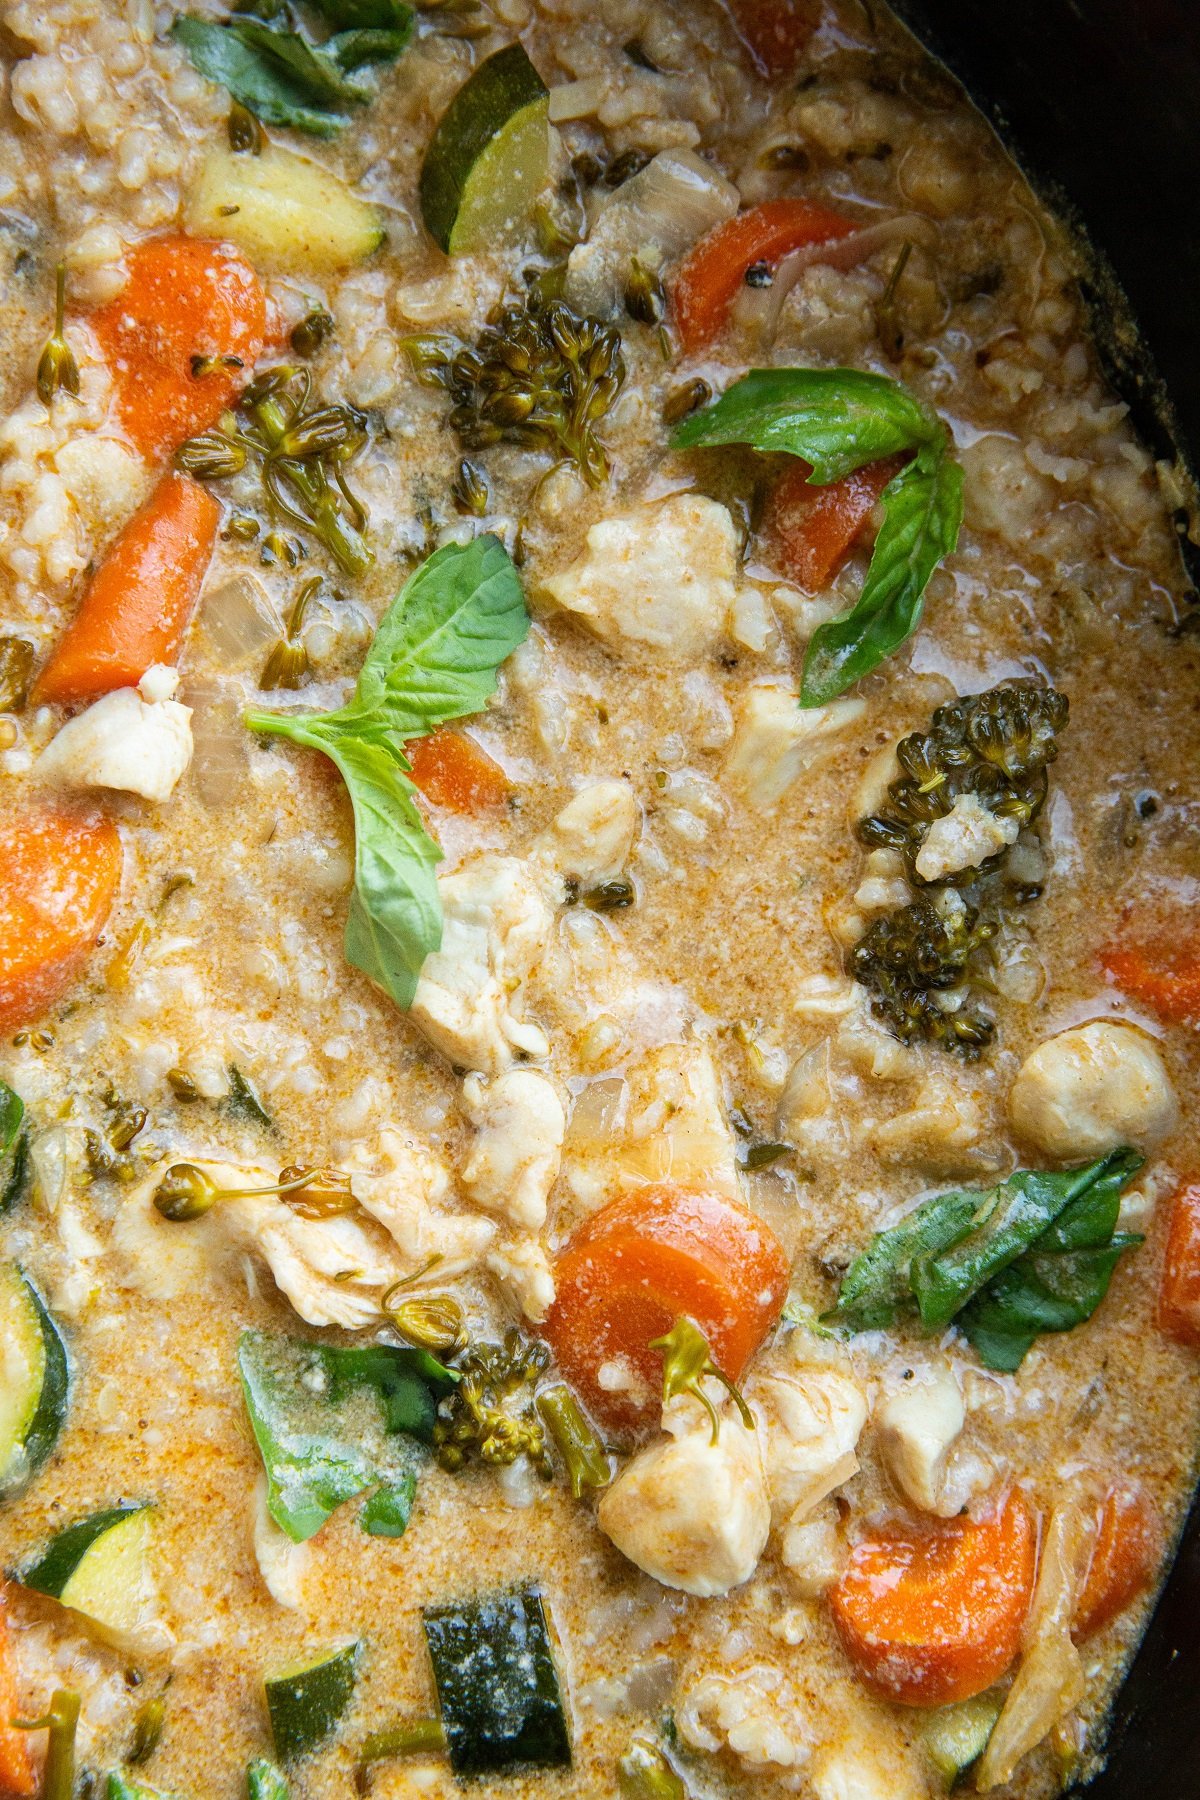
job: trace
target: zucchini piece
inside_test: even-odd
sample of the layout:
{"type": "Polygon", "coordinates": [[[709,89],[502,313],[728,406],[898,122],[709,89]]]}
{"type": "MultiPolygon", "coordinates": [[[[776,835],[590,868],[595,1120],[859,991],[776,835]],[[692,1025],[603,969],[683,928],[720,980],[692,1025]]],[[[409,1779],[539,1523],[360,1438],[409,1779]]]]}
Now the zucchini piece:
{"type": "Polygon", "coordinates": [[[257,1758],[247,1767],[247,1782],[248,1800],[290,1800],[288,1785],[281,1772],[265,1758],[257,1758]]]}
{"type": "Polygon", "coordinates": [[[153,1607],[154,1593],[149,1570],[149,1548],[152,1506],[145,1502],[125,1502],[85,1517],[56,1535],[40,1559],[18,1576],[24,1586],[48,1595],[92,1621],[101,1631],[119,1641],[130,1638],[145,1622],[153,1607]]]}
{"type": "Polygon", "coordinates": [[[275,1752],[286,1761],[303,1757],[316,1748],[335,1728],[349,1707],[356,1682],[360,1643],[354,1642],[306,1664],[295,1665],[263,1680],[275,1752]]]}
{"type": "Polygon", "coordinates": [[[473,1775],[525,1766],[570,1767],[570,1737],[542,1597],[537,1587],[529,1586],[423,1611],[422,1617],[452,1766],[457,1775],[473,1775]]]}
{"type": "Polygon", "coordinates": [[[69,1377],[66,1350],[56,1326],[35,1288],[16,1264],[0,1268],[0,1486],[0,1495],[12,1492],[26,1481],[47,1461],[61,1431],[67,1411],[69,1377]]]}
{"type": "Polygon", "coordinates": [[[183,1800],[182,1796],[143,1784],[130,1781],[121,1771],[113,1770],[108,1773],[105,1795],[107,1800],[183,1800]]]}
{"type": "Polygon", "coordinates": [[[1002,1701],[994,1695],[987,1693],[941,1708],[929,1715],[924,1727],[924,1736],[927,1750],[935,1769],[949,1787],[953,1787],[983,1752],[1002,1709],[1002,1701]]]}
{"type": "Polygon", "coordinates": [[[291,272],[343,269],[366,258],[384,242],[385,233],[381,214],[326,168],[281,146],[269,144],[257,155],[218,150],[208,156],[187,206],[187,228],[193,235],[232,241],[257,263],[291,272]]]}
{"type": "Polygon", "coordinates": [[[455,96],[436,129],[425,156],[419,186],[422,215],[432,238],[449,254],[468,254],[492,248],[517,236],[549,178],[548,90],[520,44],[515,42],[483,61],[455,96]]]}

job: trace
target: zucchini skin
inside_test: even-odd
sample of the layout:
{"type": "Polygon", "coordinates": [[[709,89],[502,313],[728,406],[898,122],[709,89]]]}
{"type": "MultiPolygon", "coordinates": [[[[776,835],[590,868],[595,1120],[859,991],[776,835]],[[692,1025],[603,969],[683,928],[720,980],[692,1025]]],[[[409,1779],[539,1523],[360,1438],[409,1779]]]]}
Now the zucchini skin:
{"type": "Polygon", "coordinates": [[[41,1334],[44,1356],[42,1383],[38,1403],[23,1439],[24,1462],[19,1472],[8,1480],[0,1482],[0,1497],[6,1497],[24,1486],[46,1463],[54,1449],[64,1424],[69,1403],[70,1371],[67,1350],[57,1325],[33,1283],[19,1266],[13,1265],[10,1277],[21,1287],[35,1314],[41,1334]]]}
{"type": "Polygon", "coordinates": [[[569,1730],[541,1592],[534,1586],[527,1586],[425,1610],[422,1616],[452,1767],[458,1777],[506,1771],[522,1767],[570,1768],[572,1760],[569,1730]]]}
{"type": "Polygon", "coordinates": [[[432,237],[448,254],[458,214],[474,167],[499,132],[521,109],[547,97],[548,91],[520,43],[512,43],[483,61],[458,91],[435,129],[422,166],[419,189],[422,216],[432,237]]]}
{"type": "Polygon", "coordinates": [[[22,1586],[58,1599],[89,1549],[116,1524],[131,1515],[145,1510],[146,1502],[124,1502],[92,1514],[59,1532],[52,1540],[42,1557],[22,1572],[19,1578],[22,1586]]]}
{"type": "Polygon", "coordinates": [[[284,1762],[297,1760],[313,1751],[334,1730],[348,1708],[354,1691],[361,1645],[354,1641],[318,1661],[264,1678],[266,1704],[276,1753],[284,1762]]]}

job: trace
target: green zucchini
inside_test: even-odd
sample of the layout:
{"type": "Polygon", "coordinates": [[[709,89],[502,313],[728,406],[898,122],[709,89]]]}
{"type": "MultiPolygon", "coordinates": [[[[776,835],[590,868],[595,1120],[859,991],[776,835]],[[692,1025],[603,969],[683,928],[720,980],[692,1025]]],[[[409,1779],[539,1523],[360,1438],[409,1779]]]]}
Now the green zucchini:
{"type": "Polygon", "coordinates": [[[300,1758],[312,1751],[333,1731],[348,1709],[355,1687],[360,1645],[356,1641],[306,1664],[295,1665],[263,1680],[275,1752],[285,1761],[300,1758]]]}
{"type": "Polygon", "coordinates": [[[384,242],[383,216],[327,168],[274,143],[255,156],[218,149],[208,155],[187,205],[187,225],[192,234],[233,241],[258,263],[288,271],[343,269],[365,259],[384,242]]]}
{"type": "Polygon", "coordinates": [[[572,1764],[569,1731],[541,1593],[531,1585],[423,1611],[423,1622],[452,1767],[457,1775],[468,1776],[524,1766],[568,1767],[572,1764]]]}
{"type": "Polygon", "coordinates": [[[68,1363],[63,1341],[54,1322],[34,1287],[17,1265],[0,1266],[0,1339],[3,1379],[0,1383],[0,1495],[12,1492],[37,1472],[52,1452],[66,1417],[69,1382],[68,1363]]]}
{"type": "Polygon", "coordinates": [[[0,1215],[8,1210],[21,1196],[25,1187],[28,1164],[29,1135],[24,1123],[25,1109],[20,1097],[4,1081],[0,1079],[0,1215]]]}
{"type": "Polygon", "coordinates": [[[130,1636],[144,1623],[152,1601],[149,1573],[149,1548],[152,1507],[146,1502],[125,1502],[88,1516],[56,1534],[42,1556],[18,1576],[23,1586],[53,1597],[90,1620],[105,1633],[118,1640],[130,1636]]]}
{"type": "Polygon", "coordinates": [[[113,1770],[108,1773],[106,1791],[106,1800],[182,1800],[182,1797],[141,1783],[131,1782],[121,1771],[113,1770]]]}
{"type": "Polygon", "coordinates": [[[436,128],[422,166],[419,191],[423,219],[433,239],[449,254],[468,254],[496,247],[517,235],[528,219],[537,198],[549,181],[548,90],[520,44],[515,42],[483,61],[459,90],[436,128]]]}
{"type": "Polygon", "coordinates": [[[949,1787],[953,1787],[983,1753],[1002,1708],[1002,1701],[994,1694],[987,1693],[941,1708],[930,1714],[925,1723],[923,1733],[927,1750],[935,1769],[949,1787]]]}

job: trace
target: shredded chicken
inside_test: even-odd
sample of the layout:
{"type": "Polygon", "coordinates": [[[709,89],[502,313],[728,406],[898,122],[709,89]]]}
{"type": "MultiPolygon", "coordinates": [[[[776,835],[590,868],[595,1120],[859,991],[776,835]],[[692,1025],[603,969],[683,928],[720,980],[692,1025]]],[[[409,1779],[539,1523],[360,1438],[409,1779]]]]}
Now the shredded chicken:
{"type": "Polygon", "coordinates": [[[757,811],[772,813],[789,788],[807,770],[833,752],[838,733],[861,717],[866,705],[863,700],[839,700],[821,708],[800,708],[797,689],[787,682],[762,679],[749,688],[738,710],[735,737],[724,768],[727,779],[757,811]]]}
{"type": "Polygon", "coordinates": [[[957,1496],[946,1498],[945,1483],[947,1459],[962,1430],[965,1416],[962,1397],[950,1367],[937,1363],[902,1383],[876,1406],[873,1422],[880,1453],[890,1476],[905,1497],[922,1510],[948,1517],[957,1509],[957,1496]]]}
{"type": "Polygon", "coordinates": [[[548,1197],[558,1173],[565,1126],[563,1106],[549,1078],[530,1069],[511,1070],[489,1082],[479,1075],[468,1076],[463,1085],[463,1102],[477,1134],[461,1176],[473,1202],[523,1230],[536,1231],[546,1223],[548,1197]]]}
{"type": "Polygon", "coordinates": [[[169,697],[179,682],[174,672],[154,668],[142,679],[141,690],[127,687],[110,692],[63,725],[37,761],[38,773],[45,778],[69,786],[125,790],[159,803],[167,801],[189,764],[192,756],[191,710],[169,697]],[[165,674],[172,678],[169,685],[160,678],[165,674]]]}

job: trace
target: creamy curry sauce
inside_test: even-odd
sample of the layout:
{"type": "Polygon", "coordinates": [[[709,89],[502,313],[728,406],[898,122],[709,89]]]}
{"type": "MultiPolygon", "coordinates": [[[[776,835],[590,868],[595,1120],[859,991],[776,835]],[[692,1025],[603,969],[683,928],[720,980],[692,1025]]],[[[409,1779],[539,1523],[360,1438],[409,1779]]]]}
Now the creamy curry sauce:
{"type": "MultiPolygon", "coordinates": [[[[1191,1491],[1198,1406],[1195,1355],[1155,1323],[1170,1197],[1187,1170],[1198,1075],[1193,1037],[1105,975],[1098,955],[1124,934],[1153,940],[1195,897],[1196,640],[1176,631],[1185,592],[1172,517],[1179,479],[1144,450],[1101,374],[1079,297],[1077,253],[966,101],[878,9],[826,5],[791,74],[765,78],[717,4],[498,0],[489,12],[431,14],[345,130],[325,142],[272,128],[383,209],[388,241],[355,267],[310,270],[252,255],[278,317],[260,366],[288,357],[287,332],[320,302],[334,323],[309,365],[320,395],[364,412],[370,439],[351,469],[375,562],[350,578],[303,529],[268,512],[253,470],[212,486],[225,520],[179,660],[194,753],[166,800],[92,788],[70,803],[116,821],[123,855],[117,900],[69,988],[6,1031],[0,1073],[25,1104],[33,1174],[4,1221],[5,1253],[33,1279],[69,1346],[70,1406],[53,1455],[0,1512],[0,1557],[19,1574],[62,1527],[122,1500],[152,1500],[146,1600],[134,1638],[116,1648],[85,1617],[13,1582],[6,1591],[20,1712],[37,1716],[61,1687],[81,1694],[80,1766],[124,1768],[146,1698],[164,1694],[162,1739],[128,1779],[198,1799],[242,1792],[247,1762],[271,1751],[263,1675],[359,1639],[358,1683],[338,1729],[287,1772],[293,1795],[345,1795],[369,1733],[437,1711],[420,1609],[531,1580],[546,1597],[574,1766],[485,1776],[480,1794],[608,1796],[636,1738],[693,1794],[918,1800],[946,1789],[927,1747],[928,1710],[870,1692],[837,1633],[829,1597],[859,1539],[884,1522],[985,1515],[1018,1486],[1042,1529],[1072,1495],[1088,1518],[1115,1482],[1135,1485],[1171,1543],[1191,1491]],[[247,1327],[334,1343],[396,1341],[379,1308],[385,1289],[439,1255],[407,1292],[454,1295],[476,1340],[544,1322],[562,1244],[612,1197],[667,1178],[739,1197],[777,1233],[791,1267],[788,1312],[742,1376],[757,1456],[774,1433],[770,1377],[809,1383],[817,1498],[791,1516],[778,1494],[767,1544],[727,1593],[693,1594],[644,1574],[597,1525],[597,1500],[529,1467],[444,1469],[426,1456],[403,1537],[365,1535],[352,1500],[302,1547],[266,1519],[235,1358],[247,1327]],[[482,520],[453,501],[463,447],[401,344],[419,332],[474,339],[539,251],[534,239],[447,258],[423,230],[416,183],[432,130],[473,66],[518,37],[550,91],[558,182],[578,159],[579,235],[622,199],[600,172],[620,154],[695,151],[735,185],[740,208],[799,194],[880,233],[867,252],[746,281],[716,336],[683,354],[669,298],[684,244],[665,261],[666,334],[620,307],[625,261],[606,271],[628,378],[597,430],[612,469],[595,487],[546,451],[505,444],[468,452],[489,483],[482,520]],[[517,1037],[467,1090],[472,1043],[435,1042],[343,955],[354,833],[344,790],[321,756],[244,729],[244,706],[333,708],[346,698],[382,611],[424,555],[486,526],[516,553],[533,624],[468,733],[507,776],[508,798],[472,813],[426,804],[445,879],[501,854],[532,887],[532,945],[500,970],[498,1007],[517,1037]],[[932,576],[916,634],[797,736],[792,713],[805,641],[862,587],[872,529],[814,595],[784,576],[762,505],[785,460],[741,449],[671,450],[664,415],[696,377],[718,395],[751,366],[865,368],[902,382],[947,424],[966,483],[962,537],[932,576]],[[847,952],[876,918],[913,897],[896,856],[862,848],[853,829],[882,799],[892,747],[947,701],[1021,676],[1049,680],[1071,700],[1031,854],[1040,898],[1007,906],[986,1006],[997,1029],[978,1060],[894,1038],[846,973],[847,952]],[[1088,1323],[1037,1340],[1015,1374],[988,1370],[960,1333],[819,1328],[849,1262],[918,1197],[1089,1160],[1105,1133],[1148,1157],[1122,1203],[1121,1229],[1141,1233],[1088,1323]],[[381,1269],[352,1269],[312,1246],[346,1214],[280,1246],[271,1221],[298,1218],[283,1196],[170,1224],[151,1205],[165,1168],[183,1160],[231,1165],[243,1188],[296,1164],[342,1170],[403,1217],[362,1237],[381,1269]],[[1019,1070],[1041,1043],[1097,1019],[1133,1025],[1155,1065],[1132,1098],[1122,1071],[1097,1100],[1057,1064],[1038,1076],[1021,1131],[1009,1108],[1019,1070]],[[890,1460],[879,1410],[908,1383],[951,1381],[964,1413],[922,1509],[890,1460]],[[566,1114],[563,1149],[519,1108],[496,1130],[497,1193],[465,1180],[502,1062],[543,1073],[566,1114]],[[322,577],[303,622],[304,686],[258,695],[258,672],[304,580],[322,577]],[[113,1132],[111,1093],[148,1116],[110,1174],[88,1149],[113,1132]],[[228,1105],[232,1066],[260,1098],[270,1129],[228,1105]],[[581,884],[632,883],[632,904],[583,905],[581,884]],[[268,530],[302,541],[304,561],[263,560],[268,530]],[[229,533],[235,513],[259,521],[253,540],[229,533]],[[756,735],[755,707],[788,699],[756,735]]],[[[182,229],[206,157],[224,144],[229,95],[196,71],[152,7],[60,0],[6,9],[0,235],[5,281],[0,442],[0,625],[47,659],[95,567],[159,476],[123,433],[89,315],[119,297],[128,247],[182,229]],[[81,394],[34,395],[60,258],[81,394]]],[[[1084,1689],[998,1791],[1043,1796],[1101,1754],[1104,1716],[1159,1579],[1148,1574],[1124,1610],[1080,1646],[1084,1689]]],[[[37,760],[75,705],[28,704],[0,720],[4,811],[61,798],[78,771],[47,775],[37,760]]],[[[379,1799],[458,1791],[442,1751],[373,1764],[379,1799]]],[[[610,1432],[618,1470],[638,1445],[610,1432]]],[[[722,1401],[723,1441],[745,1430],[722,1401]]]]}

